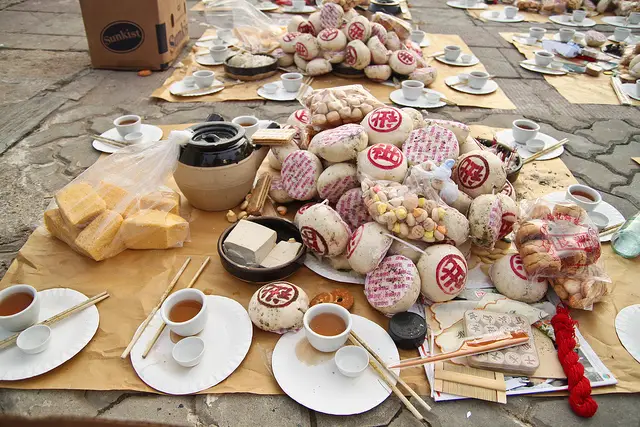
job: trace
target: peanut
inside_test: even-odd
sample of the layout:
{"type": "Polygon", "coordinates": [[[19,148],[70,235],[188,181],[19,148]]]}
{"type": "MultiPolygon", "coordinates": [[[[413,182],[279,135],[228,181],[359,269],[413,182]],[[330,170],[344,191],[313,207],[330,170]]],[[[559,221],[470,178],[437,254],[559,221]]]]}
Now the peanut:
{"type": "Polygon", "coordinates": [[[248,216],[247,212],[245,211],[240,212],[237,216],[238,220],[244,219],[244,218],[248,216]]]}
{"type": "Polygon", "coordinates": [[[284,206],[278,206],[276,209],[278,213],[282,216],[286,215],[287,213],[287,208],[284,206]]]}
{"type": "Polygon", "coordinates": [[[238,218],[236,214],[231,210],[229,210],[226,214],[226,218],[228,222],[233,223],[237,222],[238,220],[238,218]]]}
{"type": "Polygon", "coordinates": [[[245,210],[247,207],[249,202],[247,201],[249,200],[246,200],[241,203],[240,208],[241,210],[245,210]]]}

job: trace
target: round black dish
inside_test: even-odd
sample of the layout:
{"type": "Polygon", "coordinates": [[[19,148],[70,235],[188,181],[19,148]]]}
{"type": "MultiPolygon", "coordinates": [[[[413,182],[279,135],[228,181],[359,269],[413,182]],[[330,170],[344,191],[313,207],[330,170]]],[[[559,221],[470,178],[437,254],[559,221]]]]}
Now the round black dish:
{"type": "MultiPolygon", "coordinates": [[[[271,268],[247,267],[236,263],[229,258],[224,252],[223,243],[231,231],[238,224],[233,224],[224,231],[218,239],[217,248],[221,262],[226,271],[239,279],[244,281],[258,284],[281,280],[295,273],[303,264],[306,251],[306,248],[303,246],[294,260],[287,264],[280,266],[271,268]]],[[[298,242],[302,242],[301,236],[296,226],[291,222],[285,219],[270,217],[257,217],[249,220],[274,230],[277,234],[277,242],[282,241],[286,241],[292,238],[298,242]]]]}
{"type": "Polygon", "coordinates": [[[224,69],[226,74],[233,78],[244,81],[250,81],[261,80],[277,73],[278,67],[278,62],[276,58],[270,55],[264,54],[254,54],[256,55],[265,56],[273,59],[273,63],[264,66],[247,68],[229,65],[229,62],[235,55],[226,59],[224,63],[224,69]]]}
{"type": "Polygon", "coordinates": [[[224,122],[207,122],[190,127],[194,134],[190,142],[181,147],[179,161],[186,165],[196,167],[208,167],[223,166],[239,162],[250,156],[253,151],[253,146],[249,144],[245,136],[245,131],[243,127],[232,123],[224,122]]]}
{"type": "Polygon", "coordinates": [[[396,15],[400,13],[401,9],[398,0],[371,0],[369,8],[369,11],[373,13],[382,12],[391,15],[396,15]]]}
{"type": "Polygon", "coordinates": [[[398,348],[409,350],[415,349],[421,346],[425,339],[427,328],[425,319],[416,313],[408,312],[403,312],[395,314],[390,320],[389,323],[388,333],[398,348]]]}
{"type": "Polygon", "coordinates": [[[347,66],[343,64],[337,64],[333,66],[333,74],[345,78],[352,79],[356,79],[360,78],[364,76],[364,71],[355,69],[347,66]]]}

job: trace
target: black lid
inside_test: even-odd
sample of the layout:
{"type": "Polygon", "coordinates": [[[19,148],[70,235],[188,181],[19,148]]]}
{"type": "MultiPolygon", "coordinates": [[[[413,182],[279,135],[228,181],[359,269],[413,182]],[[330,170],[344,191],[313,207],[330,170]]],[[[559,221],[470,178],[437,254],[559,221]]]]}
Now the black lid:
{"type": "Polygon", "coordinates": [[[191,139],[185,146],[181,148],[180,158],[180,162],[190,166],[202,167],[223,166],[238,163],[250,156],[253,151],[253,146],[249,143],[245,137],[245,131],[243,127],[233,123],[223,122],[208,122],[193,126],[190,128],[194,133],[191,139]]]}
{"type": "Polygon", "coordinates": [[[425,319],[416,313],[408,312],[402,312],[396,314],[390,319],[388,332],[394,342],[399,348],[408,350],[420,347],[424,342],[427,331],[427,327],[425,319]]]}

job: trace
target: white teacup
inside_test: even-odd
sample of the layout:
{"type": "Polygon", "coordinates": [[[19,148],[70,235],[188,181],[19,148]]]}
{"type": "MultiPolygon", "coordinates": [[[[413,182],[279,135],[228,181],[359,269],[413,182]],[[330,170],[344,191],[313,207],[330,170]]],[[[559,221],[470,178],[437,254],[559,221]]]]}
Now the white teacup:
{"type": "Polygon", "coordinates": [[[422,95],[424,88],[424,83],[416,80],[407,80],[402,82],[402,89],[403,97],[407,100],[411,101],[415,101],[422,95]]]}
{"type": "Polygon", "coordinates": [[[469,54],[462,54],[460,57],[461,62],[467,64],[471,62],[473,58],[473,56],[469,54]]]}
{"type": "Polygon", "coordinates": [[[483,88],[489,79],[489,74],[485,72],[481,71],[472,71],[469,75],[468,80],[468,84],[472,89],[476,89],[478,90],[483,88]]]}
{"type": "Polygon", "coordinates": [[[140,116],[134,115],[126,115],[116,118],[113,123],[121,137],[125,137],[127,134],[135,132],[140,132],[141,128],[141,120],[140,116]]]}
{"type": "Polygon", "coordinates": [[[204,293],[198,289],[190,288],[186,288],[178,291],[169,296],[161,306],[161,317],[171,331],[178,335],[185,337],[195,335],[201,332],[205,327],[208,319],[207,306],[207,299],[204,293]],[[202,306],[200,310],[195,316],[188,320],[183,322],[175,322],[169,319],[171,311],[175,305],[181,302],[190,300],[199,302],[202,306]]]}
{"type": "Polygon", "coordinates": [[[567,200],[575,203],[584,209],[588,212],[592,212],[602,200],[600,193],[594,189],[585,185],[579,184],[574,184],[567,188],[566,196],[567,200]]]}
{"type": "Polygon", "coordinates": [[[571,41],[575,35],[576,31],[573,29],[565,28],[561,28],[559,31],[559,38],[561,42],[566,42],[564,43],[571,41]]]}
{"type": "Polygon", "coordinates": [[[628,17],[628,20],[629,24],[634,25],[636,25],[640,23],[640,12],[631,12],[628,17]]]}
{"type": "Polygon", "coordinates": [[[281,76],[282,83],[284,88],[288,92],[293,93],[298,91],[302,83],[302,78],[303,78],[302,74],[298,73],[286,73],[281,76]]]}
{"type": "Polygon", "coordinates": [[[321,352],[334,352],[344,345],[348,338],[352,328],[352,318],[350,313],[343,307],[337,304],[327,303],[322,303],[311,307],[306,311],[303,317],[303,324],[306,338],[315,349],[321,352]],[[327,336],[318,334],[311,329],[310,324],[311,320],[316,316],[323,313],[329,313],[334,314],[342,318],[347,328],[341,334],[333,336],[327,336]]]}
{"type": "Polygon", "coordinates": [[[553,60],[555,56],[551,53],[546,51],[536,51],[535,54],[535,64],[538,66],[543,67],[547,67],[553,60]]]}
{"type": "Polygon", "coordinates": [[[425,36],[425,32],[420,30],[413,30],[410,37],[412,42],[419,44],[423,41],[425,36]]]}
{"type": "Polygon", "coordinates": [[[491,17],[494,18],[499,18],[500,14],[500,12],[498,11],[491,11],[491,17]]]}
{"type": "Polygon", "coordinates": [[[274,94],[277,92],[278,86],[277,84],[273,83],[268,83],[263,86],[264,90],[267,94],[274,94]]]}
{"type": "Polygon", "coordinates": [[[525,44],[530,45],[535,45],[538,40],[534,37],[526,37],[525,40],[525,44]]]}
{"type": "Polygon", "coordinates": [[[212,46],[209,50],[210,54],[212,58],[215,62],[221,62],[225,60],[227,58],[229,49],[225,46],[212,46]]]}
{"type": "Polygon", "coordinates": [[[539,27],[530,27],[529,32],[529,36],[534,38],[539,41],[543,39],[546,32],[546,29],[539,27]]]}
{"type": "Polygon", "coordinates": [[[31,303],[21,311],[12,315],[0,316],[0,329],[4,329],[13,332],[18,332],[24,330],[37,323],[40,310],[40,299],[36,289],[31,286],[24,284],[17,284],[4,289],[0,293],[0,303],[9,297],[15,294],[24,293],[30,295],[32,299],[31,303]]]}
{"type": "Polygon", "coordinates": [[[183,84],[187,87],[194,87],[195,85],[195,78],[192,76],[185,76],[183,79],[183,84]]]}
{"type": "Polygon", "coordinates": [[[586,17],[587,13],[585,10],[574,10],[572,16],[572,20],[575,22],[579,23],[583,22],[586,17]]]}
{"type": "Polygon", "coordinates": [[[614,30],[613,36],[616,41],[621,42],[627,39],[631,34],[631,30],[627,28],[617,27],[614,30]]]}
{"type": "Polygon", "coordinates": [[[461,48],[459,46],[453,45],[449,45],[444,47],[445,56],[445,59],[449,61],[456,61],[461,52],[461,48]]]}
{"type": "Polygon", "coordinates": [[[292,9],[298,11],[300,11],[304,9],[305,5],[306,5],[305,0],[293,0],[292,3],[292,9]]]}
{"type": "Polygon", "coordinates": [[[435,104],[441,101],[441,97],[438,93],[429,91],[424,93],[425,98],[428,104],[435,104]]]}
{"type": "Polygon", "coordinates": [[[512,124],[512,134],[514,139],[516,143],[521,144],[526,144],[530,140],[536,137],[540,128],[538,124],[530,120],[524,119],[517,119],[512,124]]]}
{"type": "Polygon", "coordinates": [[[245,136],[250,139],[254,133],[258,130],[259,126],[259,120],[254,116],[238,116],[232,120],[232,124],[233,123],[242,127],[245,131],[245,136]]]}
{"type": "Polygon", "coordinates": [[[193,73],[194,79],[195,79],[195,83],[199,88],[203,89],[209,87],[213,84],[215,76],[215,72],[208,70],[200,70],[193,73]]]}
{"type": "Polygon", "coordinates": [[[507,19],[514,19],[519,9],[517,7],[511,6],[506,6],[504,9],[504,14],[507,19]]]}

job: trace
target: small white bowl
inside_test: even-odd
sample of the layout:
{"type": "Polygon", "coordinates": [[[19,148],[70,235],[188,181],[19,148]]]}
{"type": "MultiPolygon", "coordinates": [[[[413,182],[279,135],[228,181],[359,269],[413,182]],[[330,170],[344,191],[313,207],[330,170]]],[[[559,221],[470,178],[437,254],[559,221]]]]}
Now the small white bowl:
{"type": "Polygon", "coordinates": [[[473,57],[473,56],[468,54],[464,54],[460,56],[462,63],[469,63],[472,61],[473,57]]]}
{"type": "Polygon", "coordinates": [[[194,87],[195,85],[195,77],[191,76],[186,76],[183,78],[183,82],[186,87],[194,87]]]}
{"type": "Polygon", "coordinates": [[[563,69],[564,66],[562,62],[557,61],[553,61],[550,63],[550,67],[555,70],[559,70],[563,69]]]}
{"type": "Polygon", "coordinates": [[[136,144],[142,142],[144,138],[144,134],[141,132],[133,132],[124,136],[125,141],[130,143],[132,144],[136,144]]]}
{"type": "Polygon", "coordinates": [[[545,146],[545,142],[539,139],[535,138],[526,141],[526,147],[528,151],[535,153],[541,151],[545,146]]]}
{"type": "Polygon", "coordinates": [[[16,344],[20,350],[27,354],[35,354],[43,352],[49,346],[51,335],[51,329],[45,325],[35,325],[28,328],[19,334],[16,344]]]}
{"type": "Polygon", "coordinates": [[[357,346],[346,346],[339,349],[336,353],[334,359],[337,367],[341,374],[348,377],[356,377],[362,374],[369,364],[369,356],[367,352],[364,348],[357,346]]]}
{"type": "Polygon", "coordinates": [[[266,93],[269,94],[273,94],[277,92],[278,86],[277,84],[273,83],[268,83],[263,86],[263,87],[266,93]]]}
{"type": "Polygon", "coordinates": [[[598,229],[599,230],[601,230],[608,226],[609,222],[609,220],[607,216],[599,212],[591,212],[588,214],[591,220],[598,229]]]}
{"type": "Polygon", "coordinates": [[[530,45],[535,45],[537,43],[538,39],[534,37],[526,37],[525,40],[525,44],[530,45]]]}
{"type": "Polygon", "coordinates": [[[172,351],[172,357],[181,366],[189,368],[198,365],[202,359],[205,351],[205,343],[201,338],[192,336],[193,337],[182,338],[174,347],[172,351]]]}
{"type": "Polygon", "coordinates": [[[459,81],[462,82],[468,82],[469,78],[469,74],[463,73],[457,76],[459,81]]]}

